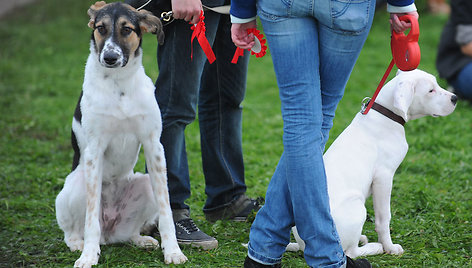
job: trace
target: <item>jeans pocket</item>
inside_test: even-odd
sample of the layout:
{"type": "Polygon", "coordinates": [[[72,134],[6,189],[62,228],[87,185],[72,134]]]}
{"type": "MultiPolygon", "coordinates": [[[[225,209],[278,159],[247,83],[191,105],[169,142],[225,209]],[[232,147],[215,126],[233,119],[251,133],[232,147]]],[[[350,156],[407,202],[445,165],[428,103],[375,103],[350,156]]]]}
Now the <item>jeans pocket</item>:
{"type": "Polygon", "coordinates": [[[285,20],[290,16],[290,11],[293,0],[278,0],[274,1],[270,0],[258,0],[257,3],[258,16],[263,20],[273,22],[277,22],[285,20]]]}
{"type": "Polygon", "coordinates": [[[373,6],[374,1],[370,0],[331,0],[331,15],[334,29],[352,33],[355,34],[362,32],[368,28],[369,24],[370,16],[370,12],[374,12],[375,7],[373,6]]]}

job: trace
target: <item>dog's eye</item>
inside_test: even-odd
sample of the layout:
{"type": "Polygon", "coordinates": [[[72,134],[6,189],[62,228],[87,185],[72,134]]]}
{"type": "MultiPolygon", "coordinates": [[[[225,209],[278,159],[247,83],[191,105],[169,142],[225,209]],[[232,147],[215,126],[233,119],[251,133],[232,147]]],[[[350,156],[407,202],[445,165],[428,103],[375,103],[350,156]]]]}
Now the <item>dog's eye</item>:
{"type": "Polygon", "coordinates": [[[132,31],[132,29],[128,27],[124,27],[121,29],[121,33],[124,37],[125,36],[129,35],[132,31]]]}
{"type": "Polygon", "coordinates": [[[97,26],[96,28],[101,35],[105,35],[107,32],[106,28],[103,26],[97,26]]]}
{"type": "Polygon", "coordinates": [[[436,90],[432,89],[428,92],[430,93],[434,93],[435,91],[436,90]]]}

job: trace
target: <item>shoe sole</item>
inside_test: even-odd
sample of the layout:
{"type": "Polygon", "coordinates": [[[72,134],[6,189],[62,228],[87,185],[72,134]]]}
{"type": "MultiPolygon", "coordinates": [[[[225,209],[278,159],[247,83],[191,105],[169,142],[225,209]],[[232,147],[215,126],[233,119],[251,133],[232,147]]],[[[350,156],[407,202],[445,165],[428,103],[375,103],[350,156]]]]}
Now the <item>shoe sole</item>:
{"type": "Polygon", "coordinates": [[[192,247],[196,248],[200,248],[204,250],[209,250],[214,249],[218,247],[218,242],[215,238],[215,240],[205,241],[193,241],[183,240],[177,239],[178,244],[181,245],[189,245],[192,247]]]}

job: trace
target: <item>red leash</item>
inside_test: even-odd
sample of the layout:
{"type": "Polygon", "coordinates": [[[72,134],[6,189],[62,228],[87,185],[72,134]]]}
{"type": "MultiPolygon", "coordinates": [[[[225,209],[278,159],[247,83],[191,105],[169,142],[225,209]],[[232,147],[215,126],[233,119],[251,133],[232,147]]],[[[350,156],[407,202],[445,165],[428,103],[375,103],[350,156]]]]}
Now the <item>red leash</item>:
{"type": "Polygon", "coordinates": [[[417,19],[413,16],[409,15],[405,15],[398,18],[402,21],[406,21],[411,23],[411,28],[409,33],[405,37],[405,34],[392,31],[391,46],[392,55],[393,57],[375,92],[373,96],[370,100],[366,108],[362,112],[364,115],[368,113],[390,73],[395,64],[401,71],[410,71],[416,69],[420,62],[421,57],[420,48],[418,43],[419,33],[419,25],[417,19]]]}

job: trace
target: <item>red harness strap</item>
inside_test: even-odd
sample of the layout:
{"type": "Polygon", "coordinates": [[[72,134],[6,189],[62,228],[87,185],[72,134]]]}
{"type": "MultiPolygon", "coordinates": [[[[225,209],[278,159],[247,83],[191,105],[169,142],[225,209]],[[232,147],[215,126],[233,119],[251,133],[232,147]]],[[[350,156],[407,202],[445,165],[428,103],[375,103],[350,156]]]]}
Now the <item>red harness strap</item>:
{"type": "Polygon", "coordinates": [[[419,25],[417,19],[410,15],[405,15],[398,18],[402,21],[407,21],[411,23],[411,29],[407,36],[403,33],[398,33],[392,30],[391,49],[393,58],[390,63],[377,88],[373,96],[364,110],[362,114],[366,115],[374,103],[374,102],[395,64],[401,71],[410,71],[416,69],[420,63],[421,55],[418,42],[419,34],[419,25]]]}

